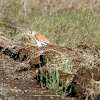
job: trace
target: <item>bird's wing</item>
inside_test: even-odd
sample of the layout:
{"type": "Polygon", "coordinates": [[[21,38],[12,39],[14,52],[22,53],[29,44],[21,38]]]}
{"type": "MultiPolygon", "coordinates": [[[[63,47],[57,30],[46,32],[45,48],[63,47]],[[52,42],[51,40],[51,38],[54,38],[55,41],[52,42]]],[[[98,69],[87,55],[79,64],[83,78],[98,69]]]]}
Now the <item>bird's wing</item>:
{"type": "Polygon", "coordinates": [[[41,42],[49,43],[49,41],[42,35],[38,33],[36,33],[35,36],[35,38],[41,42]]]}

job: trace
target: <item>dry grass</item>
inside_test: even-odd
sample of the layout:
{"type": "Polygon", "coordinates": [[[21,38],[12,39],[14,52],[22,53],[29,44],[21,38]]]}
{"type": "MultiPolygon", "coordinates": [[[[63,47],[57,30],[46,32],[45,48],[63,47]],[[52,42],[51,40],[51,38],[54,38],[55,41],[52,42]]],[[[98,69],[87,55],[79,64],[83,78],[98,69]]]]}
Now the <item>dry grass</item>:
{"type": "Polygon", "coordinates": [[[26,31],[18,34],[14,37],[14,41],[17,42],[21,41],[22,42],[26,42],[32,44],[34,44],[35,41],[34,40],[32,37],[31,32],[30,31],[26,31]]]}
{"type": "Polygon", "coordinates": [[[98,48],[100,48],[100,15],[99,17],[100,11],[100,0],[34,0],[29,0],[31,1],[25,0],[18,1],[14,0],[1,0],[0,3],[0,30],[11,36],[15,37],[16,34],[21,33],[26,33],[26,31],[24,32],[22,31],[27,29],[31,30],[35,30],[39,32],[47,37],[51,43],[59,45],[68,46],[76,46],[80,44],[85,44],[90,46],[94,46],[98,48]]]}

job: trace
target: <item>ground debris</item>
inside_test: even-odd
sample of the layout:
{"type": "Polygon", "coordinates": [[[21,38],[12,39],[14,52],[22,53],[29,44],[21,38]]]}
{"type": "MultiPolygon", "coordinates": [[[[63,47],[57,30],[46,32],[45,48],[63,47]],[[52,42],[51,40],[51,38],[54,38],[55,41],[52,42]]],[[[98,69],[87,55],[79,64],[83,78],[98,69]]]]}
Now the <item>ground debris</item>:
{"type": "MultiPolygon", "coordinates": [[[[40,73],[39,68],[42,67],[44,74],[45,75],[43,76],[48,75],[48,67],[52,69],[50,70],[54,70],[55,67],[58,68],[58,69],[60,80],[64,81],[62,86],[64,90],[64,87],[65,89],[64,84],[66,84],[66,80],[70,80],[69,81],[69,90],[71,86],[72,87],[72,91],[69,95],[73,97],[77,97],[81,96],[83,100],[86,96],[94,95],[95,98],[98,94],[97,90],[100,83],[100,51],[95,48],[89,47],[90,46],[81,45],[75,48],[68,47],[68,48],[63,47],[50,44],[40,48],[35,46],[29,45],[22,43],[19,44],[10,39],[5,36],[0,34],[0,70],[4,72],[6,76],[11,78],[11,80],[21,80],[21,82],[25,81],[26,80],[30,83],[32,84],[33,83],[28,81],[31,79],[32,79],[33,81],[37,74],[38,76],[38,81],[40,81],[39,78],[40,73]],[[68,66],[72,68],[66,72],[64,71],[65,67],[68,63],[72,65],[68,66]]],[[[46,85],[46,80],[44,77],[44,85],[46,85]]],[[[15,81],[14,85],[16,83],[15,81]]],[[[27,86],[24,87],[27,88],[27,86]]],[[[68,90],[68,89],[66,90],[67,92],[68,90]]],[[[2,76],[3,78],[3,73],[2,76]]]]}

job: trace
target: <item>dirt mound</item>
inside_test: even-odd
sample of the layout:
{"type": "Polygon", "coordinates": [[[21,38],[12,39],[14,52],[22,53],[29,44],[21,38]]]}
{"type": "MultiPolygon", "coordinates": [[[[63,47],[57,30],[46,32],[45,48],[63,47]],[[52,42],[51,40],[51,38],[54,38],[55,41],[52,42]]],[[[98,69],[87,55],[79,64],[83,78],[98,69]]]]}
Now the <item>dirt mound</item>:
{"type": "MultiPolygon", "coordinates": [[[[9,76],[10,76],[15,79],[26,79],[24,80],[34,79],[34,78],[37,73],[40,78],[40,71],[37,70],[41,67],[45,67],[43,69],[44,75],[43,77],[47,74],[49,73],[47,69],[47,67],[51,68],[51,70],[54,70],[55,67],[58,68],[59,75],[60,79],[60,81],[63,81],[63,85],[60,84],[63,89],[65,88],[66,81],[69,80],[69,85],[66,91],[67,93],[71,87],[72,88],[70,94],[70,96],[79,97],[80,95],[83,99],[84,98],[87,96],[95,95],[94,96],[95,98],[98,94],[98,91],[97,93],[100,83],[100,51],[95,48],[90,47],[83,45],[81,45],[76,48],[67,48],[50,44],[40,48],[35,46],[29,45],[24,44],[26,43],[21,43],[19,44],[8,38],[2,34],[0,34],[0,69],[4,69],[4,72],[9,76]],[[70,65],[71,69],[66,72],[64,71],[65,67],[68,63],[73,65],[70,65]],[[24,75],[21,74],[25,73],[24,74],[24,75]]],[[[44,84],[46,85],[45,81],[48,81],[44,78],[44,84]]]]}
{"type": "Polygon", "coordinates": [[[97,96],[98,95],[97,91],[99,87],[98,83],[100,83],[100,68],[99,67],[89,68],[84,67],[86,68],[82,67],[84,68],[79,68],[77,72],[76,73],[76,74],[73,79],[72,83],[75,85],[73,85],[74,89],[73,87],[73,91],[75,94],[75,96],[79,96],[84,97],[87,95],[88,96],[93,95],[97,96]]]}

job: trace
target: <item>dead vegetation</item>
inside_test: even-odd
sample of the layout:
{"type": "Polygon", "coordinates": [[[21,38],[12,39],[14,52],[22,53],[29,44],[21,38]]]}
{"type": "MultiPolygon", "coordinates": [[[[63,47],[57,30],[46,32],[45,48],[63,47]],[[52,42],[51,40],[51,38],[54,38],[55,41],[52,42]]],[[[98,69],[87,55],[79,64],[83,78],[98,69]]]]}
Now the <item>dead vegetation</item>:
{"type": "MultiPolygon", "coordinates": [[[[59,85],[57,86],[60,86],[65,92],[65,93],[69,92],[69,91],[71,87],[71,92],[66,96],[77,97],[81,97],[81,99],[87,98],[86,97],[87,95],[90,99],[92,94],[93,98],[99,98],[99,93],[98,93],[100,82],[100,52],[98,49],[90,47],[83,45],[81,45],[76,48],[67,48],[54,45],[48,45],[40,48],[30,45],[29,45],[24,42],[18,44],[4,35],[2,34],[0,34],[0,63],[5,72],[9,77],[9,75],[14,78],[21,79],[34,79],[34,78],[37,74],[38,78],[38,82],[40,82],[41,79],[39,78],[41,77],[40,70],[37,70],[41,67],[40,66],[44,68],[42,70],[44,74],[42,75],[43,80],[44,78],[42,87],[45,86],[47,81],[45,76],[47,75],[49,80],[48,71],[48,67],[53,71],[55,67],[58,69],[59,77],[59,81],[61,81],[64,83],[59,85]],[[72,69],[69,71],[65,73],[64,70],[65,72],[64,68],[66,67],[66,63],[72,63],[72,69]],[[66,90],[66,81],[69,80],[69,84],[66,90]],[[26,73],[23,77],[22,73],[26,73]],[[10,43],[13,43],[11,46],[10,43]],[[16,73],[17,75],[17,76],[15,75],[16,73]],[[49,66],[48,64],[49,62],[49,66]]],[[[58,94],[62,95],[61,90],[62,89],[58,88],[58,94]]]]}

